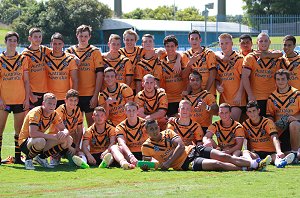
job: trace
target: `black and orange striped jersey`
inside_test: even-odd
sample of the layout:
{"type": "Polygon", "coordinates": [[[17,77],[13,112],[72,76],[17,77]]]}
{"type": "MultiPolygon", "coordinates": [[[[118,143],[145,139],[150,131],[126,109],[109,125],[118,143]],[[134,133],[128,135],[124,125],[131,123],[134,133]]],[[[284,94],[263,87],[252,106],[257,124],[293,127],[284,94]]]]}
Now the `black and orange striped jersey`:
{"type": "Polygon", "coordinates": [[[133,101],[134,99],[133,90],[127,85],[123,83],[117,83],[115,91],[110,92],[106,87],[99,95],[98,100],[98,105],[105,107],[106,101],[109,98],[115,99],[117,101],[109,105],[109,118],[115,126],[119,124],[121,122],[126,119],[125,110],[125,104],[129,101],[133,101]]]}
{"type": "MultiPolygon", "coordinates": [[[[178,102],[181,100],[181,95],[183,90],[184,91],[186,88],[186,80],[188,79],[183,79],[182,74],[182,72],[178,73],[175,73],[174,70],[174,65],[176,61],[177,60],[169,61],[166,56],[165,58],[161,60],[162,70],[162,83],[160,84],[162,88],[164,88],[167,94],[169,103],[178,102]]],[[[184,68],[182,64],[182,66],[182,71],[184,68]]]]}
{"type": "Polygon", "coordinates": [[[297,56],[293,57],[294,58],[289,58],[285,55],[281,58],[280,65],[281,68],[289,71],[290,73],[289,86],[290,84],[293,88],[294,87],[299,90],[300,88],[300,56],[298,53],[297,56]]]}
{"type": "Polygon", "coordinates": [[[90,96],[94,95],[95,88],[96,84],[96,73],[104,71],[103,62],[102,56],[100,50],[94,46],[90,45],[89,45],[85,48],[79,48],[78,45],[74,45],[67,49],[67,52],[76,55],[80,60],[80,64],[78,67],[78,89],[80,96],[90,96]]]}
{"type": "Polygon", "coordinates": [[[77,66],[73,56],[67,53],[63,53],[63,55],[59,57],[55,57],[51,52],[48,56],[47,54],[45,59],[46,63],[47,79],[48,87],[48,91],[51,92],[56,95],[58,101],[59,100],[64,100],[67,92],[71,87],[71,73],[69,73],[73,70],[77,70],[77,66]]]}
{"type": "Polygon", "coordinates": [[[117,74],[116,78],[118,83],[126,83],[126,76],[133,76],[134,74],[133,66],[132,65],[129,59],[129,58],[126,57],[122,55],[120,55],[116,58],[114,59],[110,59],[106,56],[108,55],[103,55],[104,69],[105,69],[108,67],[113,67],[115,70],[117,74]]]}
{"type": "Polygon", "coordinates": [[[26,94],[24,80],[24,73],[29,71],[28,70],[28,58],[22,55],[17,53],[13,56],[6,56],[3,51],[0,55],[0,95],[5,104],[9,105],[18,104],[23,104],[25,99],[26,94]]]}
{"type": "Polygon", "coordinates": [[[135,97],[135,101],[139,106],[144,108],[144,113],[147,115],[149,115],[156,112],[161,109],[167,111],[168,109],[168,102],[167,95],[163,90],[159,89],[155,89],[155,95],[154,93],[153,97],[147,97],[144,90],[140,91],[135,97]]]}
{"type": "MultiPolygon", "coordinates": [[[[160,141],[158,142],[154,141],[149,138],[144,142],[141,149],[142,151],[143,156],[155,158],[159,163],[162,163],[168,160],[172,155],[176,147],[174,146],[173,141],[178,138],[180,138],[180,136],[173,131],[169,129],[165,130],[161,132],[162,137],[160,141]]],[[[181,170],[181,167],[186,159],[188,155],[194,146],[190,145],[185,147],[185,150],[181,156],[174,160],[170,167],[176,170],[181,170]]]]}
{"type": "Polygon", "coordinates": [[[269,97],[267,103],[267,115],[273,117],[275,121],[275,122],[279,120],[284,116],[291,116],[296,114],[299,113],[300,109],[300,92],[295,88],[290,86],[288,92],[284,93],[279,93],[278,90],[274,91],[269,97]]]}
{"type": "Polygon", "coordinates": [[[154,76],[157,81],[161,81],[160,80],[162,76],[162,69],[160,59],[155,55],[149,59],[147,59],[144,57],[142,57],[140,61],[137,64],[135,70],[135,80],[138,81],[142,81],[144,76],[147,74],[150,74],[154,76]]]}
{"type": "Polygon", "coordinates": [[[243,127],[245,132],[245,136],[248,141],[247,142],[247,149],[251,151],[253,151],[276,152],[272,139],[271,141],[271,135],[273,135],[277,134],[276,126],[275,125],[273,121],[267,118],[263,117],[261,117],[261,121],[257,124],[253,124],[250,119],[248,119],[243,123],[243,127]]]}
{"type": "Polygon", "coordinates": [[[208,127],[207,131],[208,131],[216,135],[218,143],[218,146],[222,149],[226,148],[227,147],[232,147],[236,145],[236,138],[244,138],[245,136],[244,131],[242,126],[239,122],[232,120],[232,123],[230,127],[224,127],[221,120],[217,121],[208,127]]]}
{"type": "Polygon", "coordinates": [[[42,133],[50,133],[50,130],[47,129],[49,129],[51,125],[57,125],[63,122],[62,121],[61,117],[58,114],[56,110],[51,113],[48,117],[44,116],[43,112],[43,108],[40,106],[38,106],[29,111],[24,120],[23,123],[19,136],[19,138],[18,142],[20,146],[26,139],[30,137],[29,128],[30,125],[33,125],[38,126],[38,130],[42,133]]]}
{"type": "Polygon", "coordinates": [[[131,63],[133,66],[134,69],[136,65],[140,60],[143,54],[143,48],[138,46],[135,46],[134,49],[134,51],[130,53],[126,51],[126,49],[125,48],[121,48],[119,49],[119,53],[125,56],[130,59],[131,63]]]}
{"type": "MultiPolygon", "coordinates": [[[[197,71],[198,72],[202,75],[202,89],[205,89],[207,84],[208,79],[210,75],[210,71],[216,69],[215,65],[216,61],[216,57],[213,51],[203,46],[202,48],[202,52],[200,54],[200,58],[197,62],[192,65],[192,69],[197,71]]],[[[190,49],[183,53],[182,61],[186,66],[190,58],[195,52],[194,53],[192,49],[190,49]]],[[[213,94],[216,95],[216,91],[215,84],[214,83],[209,91],[213,94]]]]}
{"type": "Polygon", "coordinates": [[[139,117],[137,118],[137,122],[135,126],[131,126],[128,122],[128,120],[126,119],[116,126],[116,133],[117,137],[123,136],[127,146],[130,150],[132,152],[141,152],[141,147],[142,145],[148,137],[146,132],[145,129],[145,120],[139,117]]]}
{"type": "Polygon", "coordinates": [[[41,45],[38,50],[32,50],[28,47],[23,50],[22,55],[28,57],[28,67],[29,75],[30,87],[32,92],[41,93],[45,93],[48,91],[47,86],[47,78],[45,66],[45,59],[46,55],[50,54],[51,50],[51,49],[45,46],[41,45]]]}
{"type": "Polygon", "coordinates": [[[203,110],[199,108],[196,108],[199,102],[204,102],[208,105],[210,106],[214,104],[216,104],[216,99],[214,95],[205,90],[202,90],[202,91],[196,94],[191,94],[191,93],[183,97],[185,98],[182,98],[189,101],[192,103],[192,107],[191,118],[195,121],[199,123],[202,127],[207,127],[211,125],[213,115],[206,110],[203,110]]]}
{"type": "MultiPolygon", "coordinates": [[[[220,100],[219,104],[223,103],[227,103],[231,105],[232,106],[236,106],[234,103],[234,99],[237,94],[239,89],[240,89],[241,83],[241,77],[242,69],[243,57],[239,56],[237,52],[233,51],[230,56],[228,62],[225,62],[219,59],[216,60],[216,64],[217,74],[216,78],[220,83],[224,89],[224,90],[220,95],[220,100]]],[[[246,106],[246,95],[244,90],[241,100],[241,102],[240,106],[246,106]]]]}
{"type": "MultiPolygon", "coordinates": [[[[76,109],[72,110],[72,114],[68,114],[66,105],[65,104],[61,104],[56,110],[56,111],[61,118],[66,128],[67,129],[68,129],[70,134],[73,134],[77,132],[77,127],[81,125],[83,125],[83,118],[82,113],[79,107],[77,105],[76,109]]],[[[52,132],[56,133],[57,131],[57,130],[53,125],[50,127],[50,131],[52,134],[52,132]]]]}
{"type": "Polygon", "coordinates": [[[262,59],[256,56],[252,53],[249,53],[244,59],[243,64],[243,68],[247,69],[251,71],[250,78],[250,84],[254,95],[257,101],[258,100],[267,100],[269,96],[275,89],[275,80],[274,76],[276,71],[279,69],[280,61],[277,60],[279,59],[271,58],[264,58],[262,59]]]}
{"type": "Polygon", "coordinates": [[[95,154],[104,152],[108,147],[110,144],[110,138],[114,136],[116,136],[115,129],[116,128],[107,123],[105,123],[105,128],[103,132],[98,132],[96,127],[95,124],[94,124],[87,129],[83,136],[83,141],[87,140],[88,142],[89,140],[90,152],[91,154],[95,154]]]}
{"type": "Polygon", "coordinates": [[[204,134],[202,129],[199,123],[196,122],[191,119],[188,125],[183,125],[179,123],[179,118],[177,118],[174,122],[170,123],[168,123],[167,128],[172,130],[180,136],[186,146],[191,145],[195,145],[199,142],[203,142],[202,141],[204,134]]]}
{"type": "MultiPolygon", "coordinates": [[[[244,58],[245,58],[249,53],[248,54],[244,54],[241,50],[237,52],[239,53],[238,54],[244,58]]],[[[250,53],[253,53],[251,52],[255,52],[256,51],[252,49],[250,53]]]]}

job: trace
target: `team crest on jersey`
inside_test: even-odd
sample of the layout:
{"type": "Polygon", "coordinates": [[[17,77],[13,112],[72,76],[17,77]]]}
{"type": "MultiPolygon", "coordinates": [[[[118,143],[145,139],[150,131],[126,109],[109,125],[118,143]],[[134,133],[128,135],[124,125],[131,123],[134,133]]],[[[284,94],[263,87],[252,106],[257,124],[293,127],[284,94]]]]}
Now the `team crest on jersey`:
{"type": "Polygon", "coordinates": [[[295,103],[295,98],[294,97],[290,97],[289,99],[289,103],[295,103]]]}
{"type": "Polygon", "coordinates": [[[37,59],[33,56],[31,56],[31,60],[34,61],[37,59]]]}
{"type": "Polygon", "coordinates": [[[230,137],[233,138],[235,137],[235,134],[234,133],[230,133],[230,137]]]}
{"type": "Polygon", "coordinates": [[[66,128],[67,128],[67,120],[63,120],[63,123],[66,128]]]}
{"type": "Polygon", "coordinates": [[[217,64],[216,67],[217,70],[221,69],[220,68],[220,64],[217,64]]]}
{"type": "Polygon", "coordinates": [[[275,67],[276,65],[276,61],[274,60],[272,60],[271,65],[271,67],[275,67]]]}
{"type": "Polygon", "coordinates": [[[118,95],[118,99],[119,97],[121,101],[123,98],[122,94],[120,92],[118,95]]]}
{"type": "Polygon", "coordinates": [[[300,63],[298,62],[294,62],[293,65],[293,67],[297,67],[300,63]]]}
{"type": "Polygon", "coordinates": [[[163,72],[167,72],[166,68],[164,67],[162,68],[163,72]]]}
{"type": "Polygon", "coordinates": [[[17,60],[17,64],[16,62],[17,66],[21,66],[22,62],[19,60],[18,62],[17,60]]]}
{"type": "Polygon", "coordinates": [[[265,135],[266,134],[266,130],[262,129],[261,130],[261,135],[265,135]]]}
{"type": "Polygon", "coordinates": [[[273,103],[276,107],[277,105],[278,104],[276,100],[274,98],[273,103]]]}
{"type": "Polygon", "coordinates": [[[119,64],[120,68],[124,68],[124,63],[121,63],[119,64]]]}
{"type": "Polygon", "coordinates": [[[91,53],[89,52],[88,51],[85,55],[87,56],[85,57],[91,57],[91,53]]]}
{"type": "Polygon", "coordinates": [[[96,143],[96,138],[94,136],[91,141],[91,142],[94,146],[96,143]]]}
{"type": "Polygon", "coordinates": [[[204,57],[200,60],[203,62],[206,62],[206,57],[204,57]]]}
{"type": "Polygon", "coordinates": [[[108,142],[110,141],[108,140],[110,140],[108,136],[105,136],[105,141],[108,142]]]}
{"type": "Polygon", "coordinates": [[[139,61],[141,56],[139,55],[141,54],[137,54],[136,57],[137,61],[139,61]]]}
{"type": "Polygon", "coordinates": [[[154,145],[153,147],[154,151],[158,152],[160,150],[159,147],[160,146],[154,145]]]}
{"type": "Polygon", "coordinates": [[[50,68],[52,65],[52,64],[49,60],[49,62],[47,62],[47,64],[50,68]]]}
{"type": "Polygon", "coordinates": [[[138,131],[138,134],[142,135],[142,130],[140,128],[138,131]]]}
{"type": "Polygon", "coordinates": [[[246,130],[249,136],[251,136],[251,131],[252,130],[248,129],[246,130]]]}
{"type": "Polygon", "coordinates": [[[8,66],[4,63],[2,63],[2,68],[6,69],[7,67],[8,66]]]}
{"type": "Polygon", "coordinates": [[[62,63],[65,67],[69,65],[69,63],[65,61],[62,62],[64,63],[62,63]]]}
{"type": "Polygon", "coordinates": [[[260,66],[261,62],[261,59],[259,58],[258,57],[257,62],[260,66]]]}
{"type": "Polygon", "coordinates": [[[72,122],[75,123],[79,122],[78,121],[78,118],[74,118],[72,122]]]}
{"type": "Polygon", "coordinates": [[[219,138],[220,138],[221,135],[219,131],[216,132],[216,137],[219,138]]]}

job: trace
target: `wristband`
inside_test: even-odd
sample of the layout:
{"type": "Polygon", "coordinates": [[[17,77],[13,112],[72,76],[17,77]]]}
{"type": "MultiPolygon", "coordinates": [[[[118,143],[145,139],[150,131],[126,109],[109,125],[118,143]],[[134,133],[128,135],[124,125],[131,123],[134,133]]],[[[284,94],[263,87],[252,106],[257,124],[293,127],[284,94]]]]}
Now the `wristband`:
{"type": "Polygon", "coordinates": [[[134,157],[134,155],[132,153],[128,155],[129,158],[134,157]]]}
{"type": "Polygon", "coordinates": [[[206,110],[209,111],[211,110],[211,107],[208,105],[206,105],[206,110]]]}

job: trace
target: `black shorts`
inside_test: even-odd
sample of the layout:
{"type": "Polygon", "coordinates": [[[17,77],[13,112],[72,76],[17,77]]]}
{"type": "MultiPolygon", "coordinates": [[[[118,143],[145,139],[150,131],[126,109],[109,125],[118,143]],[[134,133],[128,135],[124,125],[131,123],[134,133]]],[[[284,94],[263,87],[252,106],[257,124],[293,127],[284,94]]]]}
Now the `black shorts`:
{"type": "Polygon", "coordinates": [[[170,117],[176,115],[178,113],[179,103],[180,102],[174,102],[172,103],[168,103],[168,105],[167,116],[170,117]]]}
{"type": "Polygon", "coordinates": [[[203,131],[204,135],[206,134],[208,127],[201,127],[203,131]]]}
{"type": "Polygon", "coordinates": [[[20,145],[20,149],[27,157],[29,153],[29,150],[27,146],[28,142],[28,138],[20,145]]]}
{"type": "Polygon", "coordinates": [[[260,109],[260,115],[266,117],[267,102],[267,100],[257,100],[257,103],[260,109]]]}
{"type": "Polygon", "coordinates": [[[202,166],[203,160],[208,159],[210,159],[210,154],[212,150],[212,148],[203,146],[202,145],[198,145],[194,147],[193,147],[185,161],[181,167],[184,170],[188,170],[189,164],[192,163],[193,163],[192,168],[193,171],[200,171],[202,170],[202,166]]]}
{"type": "Polygon", "coordinates": [[[92,98],[92,96],[79,96],[79,100],[78,105],[80,108],[82,112],[89,113],[94,111],[94,109],[91,109],[90,106],[90,101],[92,98]]]}
{"type": "Polygon", "coordinates": [[[61,105],[65,103],[65,101],[63,100],[57,100],[56,108],[57,108],[61,105]]]}
{"type": "Polygon", "coordinates": [[[292,150],[291,147],[290,138],[290,134],[289,127],[287,127],[287,128],[279,137],[280,144],[282,152],[290,151],[292,150]]]}
{"type": "MultiPolygon", "coordinates": [[[[92,155],[96,161],[96,166],[99,166],[100,165],[102,161],[101,156],[102,152],[100,153],[96,153],[92,154],[92,155]]],[[[120,167],[119,163],[114,160],[112,164],[110,164],[110,167],[120,167]]],[[[90,163],[89,165],[91,165],[90,163]]]]}
{"type": "Polygon", "coordinates": [[[271,152],[257,151],[252,151],[260,157],[260,159],[264,159],[265,158],[269,155],[271,155],[275,153],[276,152],[271,152]]]}
{"type": "Polygon", "coordinates": [[[41,97],[39,97],[37,102],[33,103],[30,101],[30,109],[34,109],[33,108],[38,106],[42,106],[43,98],[43,97],[45,93],[41,93],[33,92],[33,95],[39,96],[41,97]]]}
{"type": "Polygon", "coordinates": [[[9,113],[13,112],[14,114],[21,113],[25,111],[23,107],[23,104],[18,104],[14,105],[15,104],[11,105],[6,105],[5,109],[3,110],[9,113]]]}
{"type": "Polygon", "coordinates": [[[142,160],[143,157],[142,152],[132,152],[133,156],[134,155],[137,160],[142,160]]]}

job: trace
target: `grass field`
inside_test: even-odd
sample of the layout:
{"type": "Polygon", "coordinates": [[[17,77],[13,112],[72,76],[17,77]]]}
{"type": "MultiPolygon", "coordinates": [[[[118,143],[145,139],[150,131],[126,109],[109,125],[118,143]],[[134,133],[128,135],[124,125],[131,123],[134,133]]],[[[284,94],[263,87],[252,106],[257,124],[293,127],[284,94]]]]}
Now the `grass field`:
{"type": "MultiPolygon", "coordinates": [[[[264,172],[245,172],[241,171],[233,172],[192,172],[168,171],[164,172],[156,171],[143,172],[139,169],[125,171],[117,168],[105,169],[92,168],[88,169],[79,169],[69,166],[65,160],[64,163],[55,169],[46,169],[36,166],[36,171],[26,171],[22,165],[0,165],[0,197],[48,197],[52,196],[73,197],[168,197],[271,197],[300,197],[299,185],[300,181],[300,165],[289,166],[284,169],[278,169],[273,166],[268,167],[268,171],[264,172]]],[[[13,144],[13,130],[12,117],[10,115],[4,135],[3,140],[2,157],[13,154],[14,149],[13,144]]]]}

